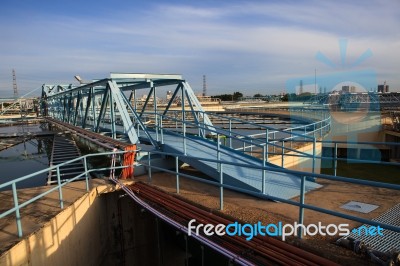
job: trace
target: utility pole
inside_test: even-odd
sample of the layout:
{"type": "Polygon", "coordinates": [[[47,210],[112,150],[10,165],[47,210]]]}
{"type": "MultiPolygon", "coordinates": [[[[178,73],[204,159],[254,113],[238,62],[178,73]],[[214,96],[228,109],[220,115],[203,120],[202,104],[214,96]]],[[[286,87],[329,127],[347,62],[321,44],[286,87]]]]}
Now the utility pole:
{"type": "Polygon", "coordinates": [[[12,70],[13,78],[13,86],[14,98],[17,99],[18,97],[18,93],[16,79],[16,74],[14,69],[12,70]]]}

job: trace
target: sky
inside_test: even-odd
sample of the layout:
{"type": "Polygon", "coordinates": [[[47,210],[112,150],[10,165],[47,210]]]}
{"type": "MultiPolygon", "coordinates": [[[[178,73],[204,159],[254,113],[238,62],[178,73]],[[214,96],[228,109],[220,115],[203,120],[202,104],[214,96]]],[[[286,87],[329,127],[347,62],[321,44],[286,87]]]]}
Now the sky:
{"type": "Polygon", "coordinates": [[[392,91],[400,91],[400,0],[330,1],[309,0],[289,1],[210,1],[130,1],[126,0],[112,1],[60,1],[28,0],[22,1],[0,0],[0,97],[13,96],[12,68],[16,71],[19,95],[39,96],[41,84],[75,84],[74,75],[79,75],[85,80],[108,78],[110,72],[137,73],[163,73],[182,74],[196,92],[202,92],[203,75],[206,75],[208,96],[239,91],[245,95],[282,93],[286,91],[288,82],[312,76],[324,77],[338,73],[364,71],[376,76],[376,82],[381,85],[385,80],[392,91]],[[340,43],[347,43],[346,49],[340,49],[340,43]],[[363,53],[365,59],[354,65],[363,53]]]}

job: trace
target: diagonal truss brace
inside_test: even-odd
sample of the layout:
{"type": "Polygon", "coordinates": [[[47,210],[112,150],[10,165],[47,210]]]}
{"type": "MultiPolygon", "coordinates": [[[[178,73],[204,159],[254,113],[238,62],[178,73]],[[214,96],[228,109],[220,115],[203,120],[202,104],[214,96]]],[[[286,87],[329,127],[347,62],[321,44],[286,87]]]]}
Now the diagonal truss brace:
{"type": "Polygon", "coordinates": [[[126,108],[125,107],[124,97],[121,95],[122,93],[117,84],[115,81],[108,81],[108,85],[110,89],[113,101],[115,103],[120,115],[123,125],[125,131],[128,136],[131,143],[137,143],[138,141],[138,137],[133,123],[126,108]]]}

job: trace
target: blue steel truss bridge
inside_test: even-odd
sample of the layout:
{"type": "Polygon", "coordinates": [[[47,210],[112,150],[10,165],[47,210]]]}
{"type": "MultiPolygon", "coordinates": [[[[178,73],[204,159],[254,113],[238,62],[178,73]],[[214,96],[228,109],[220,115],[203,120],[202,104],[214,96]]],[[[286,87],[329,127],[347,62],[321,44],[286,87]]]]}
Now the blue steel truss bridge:
{"type": "MultiPolygon", "coordinates": [[[[279,152],[297,151],[292,147],[292,141],[298,139],[307,139],[311,142],[328,134],[330,127],[330,117],[326,115],[316,123],[301,117],[291,117],[288,125],[283,129],[262,125],[235,117],[222,114],[205,112],[189,84],[179,75],[145,74],[123,74],[113,73],[110,77],[77,87],[70,85],[42,85],[42,111],[44,115],[60,122],[101,134],[135,145],[145,145],[151,149],[163,152],[189,155],[181,158],[181,162],[188,164],[216,180],[223,178],[226,184],[258,192],[274,197],[292,198],[300,194],[301,179],[296,175],[282,173],[272,170],[280,167],[268,162],[268,151],[279,152]],[[191,159],[190,157],[218,160],[232,163],[222,173],[217,163],[191,159]],[[271,171],[263,171],[248,169],[244,171],[240,164],[253,165],[261,167],[271,167],[271,171]],[[170,96],[167,102],[159,103],[160,95],[168,91],[170,96]],[[243,129],[248,129],[257,128],[257,134],[250,135],[243,133],[243,129]],[[237,129],[238,123],[242,128],[237,129]]],[[[306,191],[321,187],[317,183],[306,180],[304,186],[306,191]]],[[[310,159],[310,167],[314,172],[316,160],[310,159]]]]}
{"type": "MultiPolygon", "coordinates": [[[[77,86],[43,84],[42,89],[41,111],[45,119],[51,123],[67,128],[81,136],[85,136],[109,150],[105,153],[85,155],[50,167],[47,171],[52,171],[56,177],[56,186],[50,189],[60,191],[60,204],[63,209],[62,188],[64,182],[69,182],[79,179],[85,179],[89,191],[88,176],[93,169],[87,167],[87,158],[106,154],[112,158],[111,173],[114,174],[116,169],[122,169],[121,177],[132,177],[133,171],[123,171],[135,167],[135,174],[146,173],[150,179],[154,171],[163,171],[176,175],[177,192],[179,193],[179,178],[186,175],[180,172],[179,167],[184,162],[211,178],[200,181],[220,187],[220,208],[223,209],[223,190],[227,188],[261,198],[296,205],[299,209],[299,223],[304,223],[304,209],[384,228],[399,235],[400,229],[398,224],[380,220],[376,221],[305,203],[305,194],[310,191],[321,188],[320,179],[395,190],[400,190],[400,185],[341,177],[336,175],[337,153],[337,143],[334,144],[334,155],[335,171],[334,175],[318,174],[319,162],[324,158],[321,152],[323,139],[331,130],[331,118],[328,111],[320,111],[311,113],[305,108],[291,113],[296,115],[285,116],[284,126],[278,127],[271,122],[259,123],[253,119],[244,119],[233,112],[220,113],[206,112],[187,81],[177,74],[132,74],[112,73],[110,77],[77,86]],[[79,166],[82,173],[68,180],[62,180],[62,167],[78,161],[82,162],[79,166]],[[305,163],[307,170],[289,170],[286,165],[290,159],[292,164],[305,163]],[[121,166],[115,167],[116,157],[122,158],[121,166]],[[163,94],[168,96],[166,101],[159,101],[163,94]]],[[[17,217],[18,235],[22,237],[22,228],[19,216],[19,208],[28,204],[35,198],[0,214],[0,218],[15,212],[17,217]]],[[[12,185],[12,194],[17,198],[16,182],[32,177],[38,173],[34,173],[16,180],[0,185],[0,188],[12,185]]],[[[134,199],[136,195],[126,187],[122,187],[134,199]]],[[[399,165],[391,162],[382,162],[388,165],[399,165]]],[[[120,183],[113,178],[113,182],[120,183]]],[[[301,229],[298,235],[302,235],[301,229]]]]}

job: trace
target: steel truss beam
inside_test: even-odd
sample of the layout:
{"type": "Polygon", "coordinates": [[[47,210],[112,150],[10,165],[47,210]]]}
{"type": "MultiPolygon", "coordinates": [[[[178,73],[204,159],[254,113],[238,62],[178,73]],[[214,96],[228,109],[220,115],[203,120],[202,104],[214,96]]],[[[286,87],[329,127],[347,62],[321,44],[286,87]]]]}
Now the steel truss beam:
{"type": "Polygon", "coordinates": [[[172,105],[178,100],[177,97],[181,91],[182,115],[182,119],[186,119],[184,104],[189,104],[189,111],[197,123],[202,123],[210,129],[214,129],[211,121],[198,100],[189,84],[179,75],[145,74],[128,74],[112,73],[110,77],[77,87],[70,85],[51,85],[43,84],[42,89],[42,113],[55,119],[97,132],[107,132],[115,139],[120,134],[127,136],[132,144],[139,143],[138,130],[142,130],[153,146],[158,147],[158,140],[154,140],[149,133],[148,128],[143,121],[145,113],[153,113],[156,125],[158,125],[159,114],[167,115],[172,105]],[[174,86],[175,90],[165,108],[160,108],[157,102],[160,87],[174,86]],[[145,94],[144,102],[136,96],[141,89],[145,94]],[[124,94],[129,92],[129,97],[124,94]],[[149,90],[146,96],[146,89],[149,90]],[[141,106],[138,110],[139,102],[141,106]]]}

